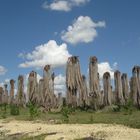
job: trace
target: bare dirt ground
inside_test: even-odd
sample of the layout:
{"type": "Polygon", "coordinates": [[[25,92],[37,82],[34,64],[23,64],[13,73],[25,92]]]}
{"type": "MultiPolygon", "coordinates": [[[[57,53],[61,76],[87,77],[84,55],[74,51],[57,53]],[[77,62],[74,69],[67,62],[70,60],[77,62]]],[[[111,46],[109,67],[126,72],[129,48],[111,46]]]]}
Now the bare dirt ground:
{"type": "Polygon", "coordinates": [[[140,130],[131,128],[125,126],[112,124],[113,125],[107,124],[48,124],[44,122],[38,121],[35,122],[31,121],[23,121],[9,120],[11,121],[0,120],[0,130],[1,134],[4,130],[6,133],[6,135],[20,134],[22,134],[20,133],[27,134],[30,136],[44,134],[48,134],[45,139],[46,140],[71,140],[88,137],[93,137],[97,139],[108,140],[140,140],[140,130]]]}

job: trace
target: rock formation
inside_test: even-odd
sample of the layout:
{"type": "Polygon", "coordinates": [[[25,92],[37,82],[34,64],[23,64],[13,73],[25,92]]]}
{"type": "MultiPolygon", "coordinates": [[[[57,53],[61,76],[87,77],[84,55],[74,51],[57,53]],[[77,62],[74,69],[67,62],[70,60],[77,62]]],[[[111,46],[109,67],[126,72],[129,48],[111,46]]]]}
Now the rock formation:
{"type": "Polygon", "coordinates": [[[57,106],[60,110],[61,109],[63,105],[63,102],[62,93],[58,93],[57,106]]]}
{"type": "Polygon", "coordinates": [[[10,82],[10,98],[8,99],[10,99],[9,103],[12,104],[14,103],[14,96],[15,84],[15,80],[11,79],[10,82]]]}
{"type": "Polygon", "coordinates": [[[37,77],[37,73],[33,71],[31,72],[30,73],[28,79],[28,84],[27,91],[28,97],[28,101],[32,103],[33,104],[37,104],[38,102],[38,88],[37,77]]]}
{"type": "Polygon", "coordinates": [[[17,97],[17,104],[20,106],[25,106],[26,98],[24,92],[24,77],[21,75],[19,75],[18,80],[18,84],[17,97]]]}
{"type": "Polygon", "coordinates": [[[89,91],[90,99],[90,105],[91,105],[93,109],[97,110],[97,109],[100,105],[100,88],[99,81],[98,66],[98,61],[96,57],[94,56],[95,57],[90,57],[89,68],[89,87],[90,93],[89,91]]]}
{"type": "Polygon", "coordinates": [[[89,107],[89,101],[88,94],[87,83],[86,78],[83,74],[82,76],[83,82],[83,88],[84,92],[83,97],[84,105],[88,105],[89,107]]]}
{"type": "Polygon", "coordinates": [[[121,79],[121,75],[120,71],[116,70],[118,71],[115,71],[114,76],[115,87],[115,91],[116,101],[115,100],[116,104],[124,105],[125,102],[123,96],[122,84],[121,79]]]}
{"type": "Polygon", "coordinates": [[[128,79],[127,74],[123,73],[125,74],[122,74],[121,78],[122,82],[122,87],[123,97],[125,101],[125,104],[128,100],[129,96],[129,92],[128,79]]]}
{"type": "Polygon", "coordinates": [[[134,66],[134,68],[132,70],[132,77],[130,83],[131,92],[131,96],[133,101],[133,104],[139,107],[140,107],[140,67],[138,66],[134,66]]]}
{"type": "Polygon", "coordinates": [[[24,81],[24,77],[21,75],[19,75],[18,80],[17,89],[17,93],[14,98],[15,82],[12,78],[10,81],[10,91],[8,96],[7,84],[4,85],[4,88],[0,87],[0,104],[15,104],[24,107],[28,101],[32,103],[32,104],[36,104],[43,111],[48,111],[57,108],[61,109],[62,105],[67,105],[73,107],[89,107],[95,110],[100,109],[103,107],[113,105],[111,104],[123,105],[127,105],[131,100],[134,105],[140,108],[140,66],[135,66],[132,70],[132,76],[129,82],[128,81],[127,73],[121,74],[118,70],[114,72],[114,87],[111,86],[111,76],[109,72],[105,72],[102,79],[99,78],[98,67],[98,61],[96,57],[90,57],[89,68],[89,82],[87,82],[86,77],[81,74],[80,65],[78,56],[73,56],[68,58],[66,69],[66,97],[62,98],[62,93],[59,93],[57,98],[54,89],[55,79],[55,75],[52,71],[50,65],[46,65],[43,70],[43,77],[38,84],[37,79],[37,74],[35,71],[31,71],[28,78],[27,92],[26,94],[27,99],[25,98],[24,81]]]}
{"type": "Polygon", "coordinates": [[[42,83],[44,83],[43,88],[43,104],[46,110],[50,110],[52,108],[53,104],[53,97],[54,89],[53,85],[54,87],[52,77],[51,66],[50,65],[46,65],[44,68],[43,75],[44,82],[42,83]]]}
{"type": "Polygon", "coordinates": [[[82,106],[83,106],[84,100],[84,93],[85,95],[84,90],[83,81],[80,69],[80,65],[79,60],[77,56],[73,56],[69,58],[67,62],[66,76],[66,80],[67,94],[67,101],[68,105],[73,106],[71,107],[76,107],[77,105],[82,106]],[[77,99],[77,98],[79,97],[79,103],[77,99]]]}
{"type": "Polygon", "coordinates": [[[0,87],[0,103],[1,105],[3,103],[2,98],[3,100],[2,96],[3,98],[4,91],[2,87],[0,87]]]}
{"type": "Polygon", "coordinates": [[[8,104],[9,97],[8,94],[7,86],[9,85],[5,84],[4,85],[4,90],[3,99],[2,100],[4,104],[8,104]]]}
{"type": "Polygon", "coordinates": [[[43,85],[44,87],[44,79],[40,79],[39,82],[39,97],[40,95],[39,104],[40,106],[44,106],[43,105],[44,96],[43,98],[44,93],[43,95],[44,90],[43,85]]]}
{"type": "Polygon", "coordinates": [[[108,72],[104,73],[103,77],[103,81],[104,93],[104,106],[108,106],[112,104],[112,94],[111,83],[110,74],[111,73],[108,72]]]}

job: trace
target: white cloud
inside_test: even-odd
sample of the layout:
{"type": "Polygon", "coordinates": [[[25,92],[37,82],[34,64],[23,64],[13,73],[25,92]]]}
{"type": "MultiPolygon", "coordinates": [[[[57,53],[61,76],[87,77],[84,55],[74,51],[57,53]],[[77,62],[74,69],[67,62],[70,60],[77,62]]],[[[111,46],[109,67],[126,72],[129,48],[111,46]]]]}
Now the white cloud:
{"type": "Polygon", "coordinates": [[[4,67],[0,65],[0,75],[4,75],[7,71],[8,70],[4,67]]]}
{"type": "Polygon", "coordinates": [[[59,85],[64,85],[65,83],[65,77],[60,74],[59,75],[55,77],[54,84],[59,85]]]}
{"type": "Polygon", "coordinates": [[[0,87],[3,87],[3,89],[5,84],[9,84],[10,80],[11,79],[5,79],[4,81],[0,83],[0,87]]]}
{"type": "Polygon", "coordinates": [[[116,70],[118,70],[118,63],[116,61],[113,65],[113,69],[116,70]]]}
{"type": "Polygon", "coordinates": [[[90,2],[90,0],[72,0],[70,1],[74,4],[73,5],[81,6],[79,5],[86,4],[88,2],[90,2]]]}
{"type": "Polygon", "coordinates": [[[48,4],[47,0],[43,5],[43,8],[46,9],[48,9],[58,11],[63,11],[67,12],[72,10],[73,7],[80,6],[85,4],[91,0],[53,0],[52,3],[48,4]]]}
{"type": "Polygon", "coordinates": [[[0,85],[0,87],[4,87],[4,82],[1,82],[0,85]]]}
{"type": "Polygon", "coordinates": [[[4,83],[5,81],[5,84],[8,84],[10,81],[10,79],[5,79],[4,83]]]}
{"type": "Polygon", "coordinates": [[[9,84],[10,80],[11,79],[5,79],[4,81],[0,83],[0,87],[3,87],[3,89],[5,84],[9,84]]]}
{"type": "Polygon", "coordinates": [[[15,87],[14,91],[14,95],[17,95],[17,91],[18,91],[15,87]]]}
{"type": "Polygon", "coordinates": [[[68,26],[67,31],[63,31],[62,34],[61,39],[69,43],[73,44],[84,43],[88,43],[94,41],[94,40],[97,36],[98,34],[96,28],[99,27],[104,27],[106,26],[105,21],[94,22],[89,16],[79,16],[73,23],[71,26],[68,26]]]}
{"type": "Polygon", "coordinates": [[[69,6],[69,2],[62,0],[60,1],[55,1],[49,5],[46,4],[48,3],[44,3],[43,6],[45,8],[52,9],[50,10],[63,11],[70,11],[71,9],[70,4],[69,6]]]}
{"type": "Polygon", "coordinates": [[[57,94],[61,92],[64,96],[66,92],[66,88],[65,81],[66,80],[65,76],[64,76],[60,74],[59,75],[55,77],[54,82],[54,86],[55,94],[57,94]]]}
{"type": "Polygon", "coordinates": [[[68,57],[70,57],[71,56],[68,51],[67,48],[67,44],[64,43],[60,45],[57,45],[56,41],[52,40],[49,41],[49,42],[43,45],[41,45],[37,47],[36,47],[34,51],[30,53],[24,54],[24,56],[20,54],[20,56],[24,57],[25,59],[26,57],[26,61],[25,62],[20,64],[19,67],[24,68],[34,67],[37,68],[43,67],[47,64],[53,65],[51,66],[53,67],[57,67],[64,66],[66,64],[68,57]]]}
{"type": "Polygon", "coordinates": [[[112,80],[113,78],[114,80],[114,73],[115,69],[114,68],[114,64],[116,66],[117,63],[115,62],[111,68],[111,65],[107,62],[102,62],[98,64],[98,71],[100,75],[101,80],[103,78],[103,74],[106,72],[109,72],[112,80]]]}

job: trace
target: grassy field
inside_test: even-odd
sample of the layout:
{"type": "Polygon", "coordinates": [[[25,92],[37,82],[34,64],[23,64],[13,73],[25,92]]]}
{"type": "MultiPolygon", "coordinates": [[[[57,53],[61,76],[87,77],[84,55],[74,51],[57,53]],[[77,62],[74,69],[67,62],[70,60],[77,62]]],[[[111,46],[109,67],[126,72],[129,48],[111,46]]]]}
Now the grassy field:
{"type": "Polygon", "coordinates": [[[10,107],[7,107],[5,112],[4,110],[3,112],[3,107],[0,107],[0,118],[8,120],[8,119],[23,120],[38,120],[45,121],[45,122],[58,124],[65,123],[76,124],[74,123],[81,124],[92,124],[96,123],[115,124],[120,124],[128,126],[134,128],[140,128],[140,110],[134,108],[130,110],[131,109],[125,109],[123,108],[119,110],[115,111],[114,110],[112,107],[107,107],[101,110],[97,111],[88,110],[86,111],[81,111],[80,109],[74,110],[70,110],[67,108],[63,109],[63,111],[56,110],[50,111],[52,112],[43,113],[39,111],[34,111],[31,112],[29,108],[19,108],[19,114],[17,115],[11,115],[10,107]],[[33,113],[33,117],[32,115],[33,113]]]}
{"type": "MultiPolygon", "coordinates": [[[[18,108],[18,109],[13,107],[11,108],[10,106],[4,107],[5,106],[0,106],[0,119],[2,119],[6,122],[14,120],[29,121],[42,122],[50,124],[65,124],[63,123],[72,124],[93,124],[97,123],[104,124],[119,124],[127,126],[132,128],[136,128],[140,129],[140,110],[137,109],[133,107],[120,107],[116,106],[106,107],[102,109],[97,111],[89,110],[73,109],[66,107],[64,107],[61,111],[59,110],[53,110],[49,112],[44,113],[39,110],[39,108],[34,107],[18,108]]],[[[43,134],[36,136],[29,137],[28,135],[22,135],[19,134],[8,137],[4,135],[4,131],[0,132],[0,140],[2,137],[7,139],[8,140],[44,140],[44,138],[49,134],[43,134]]],[[[85,140],[84,137],[83,140],[85,140]]],[[[78,139],[81,140],[83,139],[78,139]]]]}

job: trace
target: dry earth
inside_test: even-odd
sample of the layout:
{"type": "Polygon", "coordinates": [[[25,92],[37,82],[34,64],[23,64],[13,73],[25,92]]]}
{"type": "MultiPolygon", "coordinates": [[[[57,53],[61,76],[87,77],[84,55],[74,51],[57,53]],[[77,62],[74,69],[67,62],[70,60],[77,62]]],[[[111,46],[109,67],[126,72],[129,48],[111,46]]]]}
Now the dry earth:
{"type": "Polygon", "coordinates": [[[5,134],[8,135],[22,133],[32,135],[48,134],[48,136],[46,136],[45,140],[72,140],[80,138],[88,137],[92,137],[97,138],[104,140],[140,140],[140,130],[131,128],[125,126],[112,124],[113,125],[107,124],[48,124],[43,122],[37,121],[38,122],[26,121],[18,121],[14,120],[8,121],[0,120],[0,132],[4,131],[8,132],[5,134]]]}

